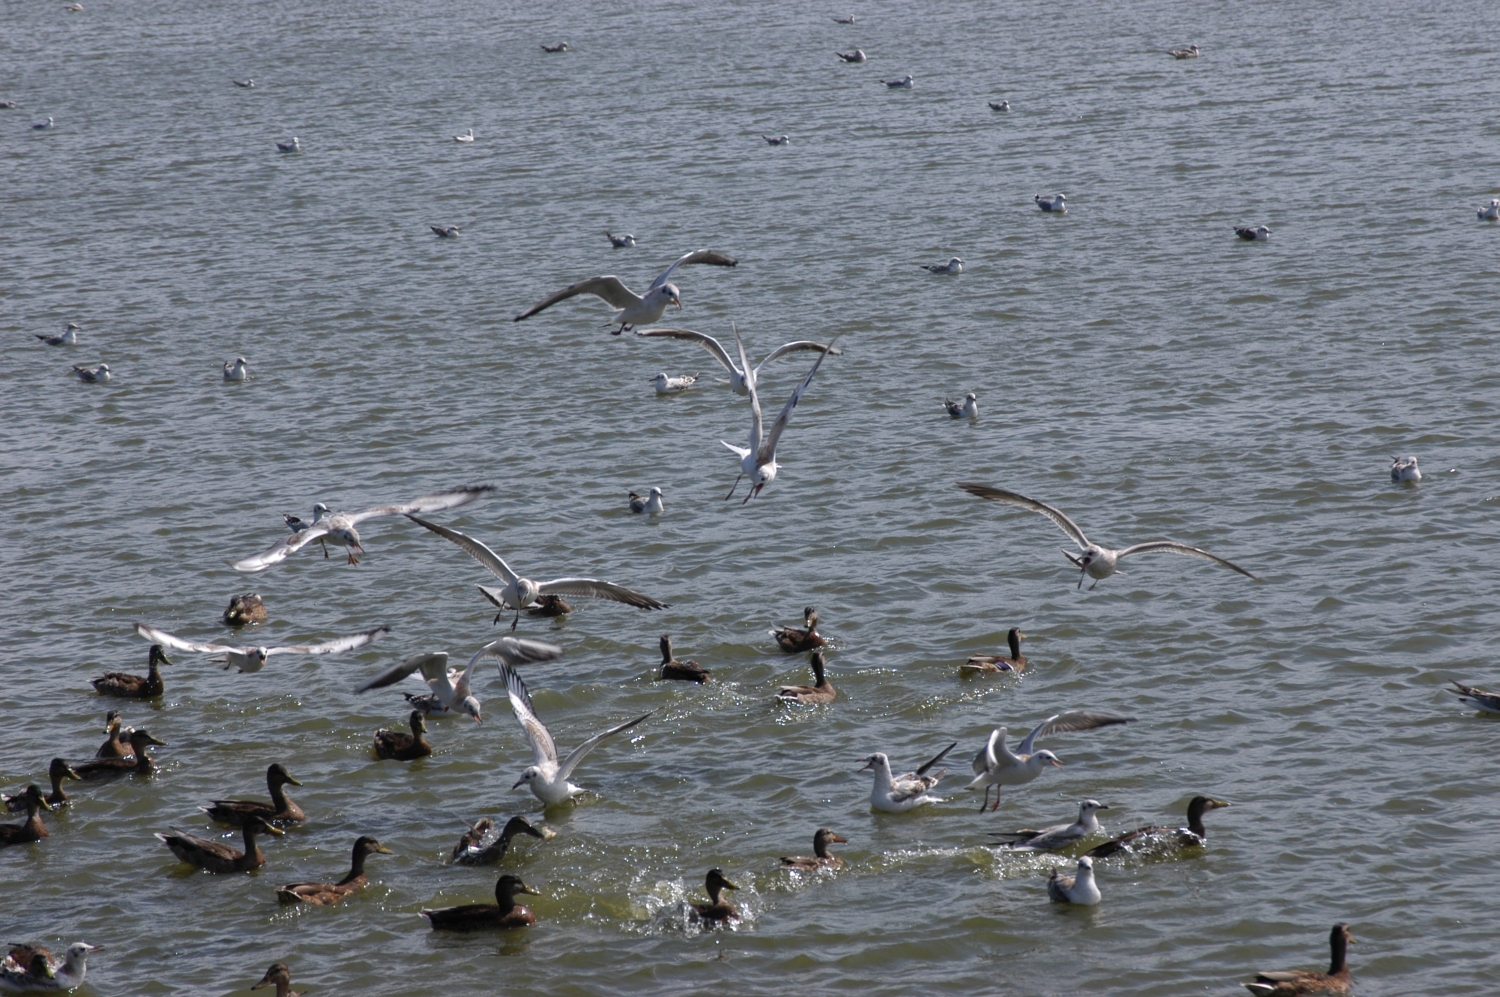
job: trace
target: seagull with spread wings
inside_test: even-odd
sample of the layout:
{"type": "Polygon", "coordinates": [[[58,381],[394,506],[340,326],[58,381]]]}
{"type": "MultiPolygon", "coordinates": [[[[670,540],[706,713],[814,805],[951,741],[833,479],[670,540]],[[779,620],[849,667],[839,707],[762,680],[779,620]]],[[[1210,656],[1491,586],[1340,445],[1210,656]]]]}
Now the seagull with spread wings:
{"type": "Polygon", "coordinates": [[[515,316],[514,321],[519,322],[559,302],[581,294],[594,294],[615,310],[615,316],[605,325],[620,324],[611,334],[617,335],[638,325],[648,325],[660,319],[669,303],[681,308],[680,292],[676,285],[668,282],[673,274],[680,266],[700,264],[730,267],[737,265],[736,259],[723,253],[710,250],[699,250],[683,255],[657,277],[641,296],[633,292],[616,276],[606,275],[589,278],[570,285],[515,316]]]}
{"type": "Polygon", "coordinates": [[[136,623],[133,628],[137,634],[151,642],[184,651],[210,654],[225,659],[225,669],[236,666],[240,672],[258,672],[270,656],[281,654],[307,655],[312,656],[339,653],[368,645],[390,630],[384,626],[361,633],[335,638],[321,643],[286,646],[252,646],[240,647],[188,640],[143,623],[136,623]]]}
{"type": "MultiPolygon", "coordinates": [[[[825,358],[834,348],[832,342],[822,348],[822,352],[800,385],[791,395],[768,433],[764,432],[762,412],[753,374],[746,381],[752,404],[752,424],[749,435],[749,448],[741,448],[722,440],[724,446],[739,455],[741,471],[725,500],[732,496],[740,480],[747,475],[752,478],[752,485],[742,505],[760,493],[764,487],[774,481],[779,467],[776,461],[777,444],[788,423],[792,413],[825,358]]],[[[743,371],[751,370],[742,341],[735,329],[735,336],[743,371]]]]}
{"type": "Polygon", "coordinates": [[[427,695],[403,694],[412,707],[429,715],[467,713],[478,723],[482,722],[480,700],[473,694],[471,682],[475,666],[483,659],[493,657],[512,666],[559,659],[563,650],[555,645],[505,636],[486,645],[473,655],[464,670],[447,668],[448,654],[444,652],[423,653],[411,656],[355,688],[356,694],[393,685],[420,672],[422,679],[432,691],[427,695]]]}
{"type": "Polygon", "coordinates": [[[1035,741],[1041,736],[1053,733],[1079,731],[1132,722],[1136,719],[1109,712],[1076,710],[1053,715],[1032,729],[1013,754],[1006,746],[1006,727],[992,730],[986,745],[973,759],[972,767],[975,777],[964,789],[971,790],[984,785],[985,797],[979,812],[984,810],[988,800],[989,786],[996,786],[997,797],[992,810],[999,808],[1001,787],[1008,785],[1023,785],[1032,781],[1040,775],[1045,765],[1059,767],[1063,764],[1052,752],[1045,750],[1033,752],[1035,741]]]}
{"type": "Polygon", "coordinates": [[[842,355],[842,351],[825,344],[809,341],[795,341],[780,346],[753,368],[742,369],[736,365],[723,345],[714,337],[687,329],[667,328],[651,328],[636,331],[637,336],[656,338],[670,338],[699,343],[729,374],[729,385],[736,394],[749,395],[748,382],[753,381],[757,382],[762,368],[788,354],[805,351],[827,352],[833,355],[842,355]]]}

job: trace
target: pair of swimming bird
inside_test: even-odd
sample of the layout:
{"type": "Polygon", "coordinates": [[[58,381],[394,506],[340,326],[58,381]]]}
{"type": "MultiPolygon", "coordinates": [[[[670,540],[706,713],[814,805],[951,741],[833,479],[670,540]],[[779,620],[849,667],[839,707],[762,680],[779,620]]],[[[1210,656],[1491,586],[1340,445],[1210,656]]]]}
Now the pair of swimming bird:
{"type": "Polygon", "coordinates": [[[86,977],[88,953],[98,950],[96,946],[81,941],[71,944],[62,958],[56,958],[48,949],[32,944],[13,944],[0,962],[0,991],[15,992],[48,991],[71,991],[82,985],[86,977]]]}
{"type": "MultiPolygon", "coordinates": [[[[1141,855],[1164,854],[1205,846],[1207,836],[1203,818],[1206,811],[1231,806],[1228,802],[1197,794],[1187,805],[1187,826],[1147,825],[1117,836],[1088,850],[1085,854],[1092,859],[1100,859],[1123,853],[1141,855]]],[[[1010,850],[1031,852],[1063,850],[1101,831],[1096,813],[1112,808],[1091,799],[1081,802],[1078,820],[1041,829],[1025,829],[1012,832],[991,832],[990,836],[999,839],[1002,847],[1010,850]]]]}

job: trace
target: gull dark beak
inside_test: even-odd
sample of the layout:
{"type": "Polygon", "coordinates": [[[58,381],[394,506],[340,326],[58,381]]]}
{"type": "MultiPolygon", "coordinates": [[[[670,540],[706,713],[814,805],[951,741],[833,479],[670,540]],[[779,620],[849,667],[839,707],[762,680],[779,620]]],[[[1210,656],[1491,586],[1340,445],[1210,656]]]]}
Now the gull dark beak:
{"type": "Polygon", "coordinates": [[[512,785],[512,790],[518,789],[528,781],[524,776],[512,785]]]}

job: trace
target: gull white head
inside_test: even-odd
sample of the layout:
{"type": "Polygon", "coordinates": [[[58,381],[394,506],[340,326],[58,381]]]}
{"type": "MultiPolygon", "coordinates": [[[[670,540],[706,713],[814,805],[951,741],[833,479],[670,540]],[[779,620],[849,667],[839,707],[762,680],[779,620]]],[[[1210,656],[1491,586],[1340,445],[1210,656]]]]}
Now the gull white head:
{"type": "Polygon", "coordinates": [[[225,381],[244,381],[248,379],[247,360],[243,357],[236,357],[232,363],[226,362],[223,366],[223,376],[225,381]]]}
{"type": "Polygon", "coordinates": [[[1500,221],[1500,199],[1492,199],[1487,206],[1478,210],[1478,216],[1480,220],[1500,221]]]}
{"type": "Polygon", "coordinates": [[[459,709],[473,718],[476,723],[482,723],[481,706],[479,702],[474,696],[470,695],[461,700],[457,705],[459,709]]]}
{"type": "Polygon", "coordinates": [[[1393,462],[1390,471],[1391,481],[1396,482],[1417,482],[1421,480],[1421,476],[1417,459],[1413,454],[1405,457],[1396,456],[1392,458],[1393,462]]]}
{"type": "Polygon", "coordinates": [[[1034,753],[1029,756],[1030,764],[1038,768],[1045,764],[1060,768],[1063,764],[1057,756],[1048,750],[1044,749],[1034,753]]]}
{"type": "Polygon", "coordinates": [[[878,776],[882,774],[889,780],[891,772],[888,756],[880,751],[862,759],[863,764],[858,771],[874,770],[878,776]]]}

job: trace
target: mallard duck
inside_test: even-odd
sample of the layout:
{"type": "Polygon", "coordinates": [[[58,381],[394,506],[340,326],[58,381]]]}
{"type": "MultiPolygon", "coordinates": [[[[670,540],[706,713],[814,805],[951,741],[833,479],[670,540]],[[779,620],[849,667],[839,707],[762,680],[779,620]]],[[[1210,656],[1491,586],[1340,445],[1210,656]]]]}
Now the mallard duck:
{"type": "Polygon", "coordinates": [[[64,959],[57,959],[46,949],[36,945],[14,945],[5,959],[0,962],[0,990],[29,991],[70,991],[83,984],[86,974],[87,954],[96,948],[81,941],[69,946],[64,959]]]}
{"type": "Polygon", "coordinates": [[[1061,876],[1056,868],[1052,868],[1047,887],[1049,896],[1053,902],[1065,903],[1083,906],[1095,906],[1101,902],[1102,896],[1094,880],[1092,859],[1086,855],[1078,859],[1076,877],[1061,876]]]}
{"type": "Polygon", "coordinates": [[[131,729],[123,726],[119,711],[112,710],[107,713],[105,731],[107,739],[96,752],[94,758],[130,758],[135,753],[128,740],[131,729]]]}
{"type": "Polygon", "coordinates": [[[828,844],[833,843],[847,843],[847,839],[828,828],[821,828],[816,831],[813,841],[814,845],[814,855],[786,857],[780,859],[783,868],[806,871],[821,869],[841,869],[845,862],[839,857],[828,853],[828,844]]]}
{"type": "Polygon", "coordinates": [[[1186,827],[1146,826],[1128,832],[1093,848],[1087,854],[1096,858],[1108,857],[1122,851],[1135,852],[1170,850],[1201,847],[1206,843],[1206,829],[1202,819],[1205,811],[1231,806],[1228,802],[1198,795],[1191,800],[1187,808],[1188,823],[1186,827]]]}
{"type": "Polygon", "coordinates": [[[374,749],[378,758],[408,761],[425,757],[432,754],[432,747],[425,737],[426,727],[423,715],[419,710],[413,710],[409,719],[411,734],[387,730],[378,730],[374,736],[374,749]]]}
{"type": "Polygon", "coordinates": [[[825,659],[822,650],[817,650],[812,653],[810,663],[816,681],[814,686],[788,686],[780,688],[776,695],[778,700],[811,704],[824,704],[833,702],[837,696],[837,690],[825,676],[825,659]]]}
{"type": "Polygon", "coordinates": [[[268,615],[261,596],[256,592],[232,596],[222,616],[222,621],[225,625],[238,628],[251,624],[259,624],[267,621],[268,615]]]}
{"type": "Polygon", "coordinates": [[[1020,652],[1020,641],[1027,638],[1016,628],[1011,628],[1006,635],[1010,651],[1010,657],[994,655],[971,655],[960,668],[961,674],[991,674],[1007,672],[1019,674],[1024,671],[1027,665],[1027,660],[1020,652]]]}
{"type": "Polygon", "coordinates": [[[394,854],[373,837],[361,836],[354,842],[350,872],[337,883],[293,883],[277,887],[276,894],[281,903],[293,903],[304,902],[320,906],[332,906],[341,903],[344,898],[363,889],[366,885],[365,860],[369,854],[394,854]]]}
{"type": "Polygon", "coordinates": [[[274,985],[276,989],[276,997],[304,997],[305,993],[291,990],[290,985],[291,981],[289,968],[287,964],[278,962],[271,965],[259,982],[249,988],[255,990],[274,985]]]}
{"type": "Polygon", "coordinates": [[[674,659],[672,641],[670,635],[662,635],[660,642],[662,662],[658,679],[696,682],[700,684],[709,681],[711,672],[692,660],[684,662],[674,659]]]}
{"type": "Polygon", "coordinates": [[[142,728],[130,731],[129,742],[134,755],[124,758],[95,758],[72,766],[73,770],[84,780],[92,781],[113,778],[127,774],[148,775],[155,770],[154,760],[149,757],[146,749],[150,746],[166,746],[167,742],[157,739],[142,728]]]}
{"type": "Polygon", "coordinates": [[[513,816],[490,845],[483,848],[483,840],[494,830],[494,820],[483,818],[474,824],[453,849],[452,858],[456,864],[474,866],[498,863],[507,853],[511,839],[521,832],[545,841],[555,837],[555,832],[547,828],[537,829],[521,816],[513,816]]]}
{"type": "MultiPolygon", "coordinates": [[[[52,790],[45,798],[50,807],[55,808],[68,805],[69,800],[61,785],[63,779],[80,779],[79,775],[62,758],[54,758],[49,767],[49,774],[52,790]]],[[[23,812],[27,811],[26,792],[13,795],[0,796],[4,803],[5,809],[11,812],[23,812]]]]}
{"type": "Polygon", "coordinates": [[[163,695],[164,687],[158,664],[171,664],[160,644],[152,644],[150,650],[147,676],[118,672],[109,672],[90,681],[98,694],[124,698],[149,699],[163,695]]]}
{"type": "Polygon", "coordinates": [[[473,931],[524,927],[536,923],[534,913],[514,900],[517,894],[540,895],[537,891],[525,885],[519,877],[507,874],[500,877],[495,886],[496,904],[479,903],[436,909],[424,909],[419,913],[436,930],[473,931]]]}
{"type": "Polygon", "coordinates": [[[1461,701],[1469,704],[1484,712],[1500,714],[1500,694],[1480,688],[1466,685],[1450,680],[1451,684],[1455,686],[1461,701]]]}
{"type": "Polygon", "coordinates": [[[710,898],[710,903],[692,902],[691,906],[700,919],[715,923],[725,923],[730,920],[739,920],[739,915],[736,909],[720,895],[723,890],[737,890],[738,886],[728,881],[721,869],[713,868],[708,871],[705,884],[706,890],[710,898]]]}
{"type": "Polygon", "coordinates": [[[28,843],[50,836],[40,815],[42,810],[52,810],[40,788],[32,783],[21,796],[27,813],[27,820],[20,824],[0,824],[0,847],[28,843]]]}
{"type": "Polygon", "coordinates": [[[284,833],[256,816],[242,825],[244,851],[236,850],[223,842],[204,839],[175,830],[173,834],[155,834],[180,860],[208,872],[217,874],[247,872],[265,865],[265,857],[256,840],[257,834],[267,833],[279,836],[284,833]]]}
{"type": "Polygon", "coordinates": [[[527,610],[528,616],[539,617],[554,617],[567,615],[573,611],[573,607],[561,597],[556,595],[542,595],[537,597],[535,604],[527,610]]]}
{"type": "Polygon", "coordinates": [[[1294,997],[1306,994],[1346,995],[1352,993],[1353,979],[1346,963],[1347,945],[1356,942],[1347,924],[1339,923],[1332,927],[1330,934],[1331,961],[1328,973],[1304,970],[1262,972],[1257,974],[1255,982],[1243,984],[1256,997],[1294,997]]]}
{"type": "Polygon", "coordinates": [[[817,631],[818,613],[815,607],[809,606],[804,609],[805,630],[791,627],[785,627],[769,631],[783,651],[789,653],[797,653],[809,651],[825,646],[827,642],[817,631]]]}
{"type": "Polygon", "coordinates": [[[302,786],[300,782],[291,776],[280,763],[274,763],[267,769],[266,778],[271,800],[269,804],[260,801],[246,800],[216,800],[208,807],[200,808],[216,821],[241,827],[250,817],[258,817],[269,823],[279,824],[298,823],[305,820],[305,812],[285,794],[283,787],[287,784],[302,786]]]}

